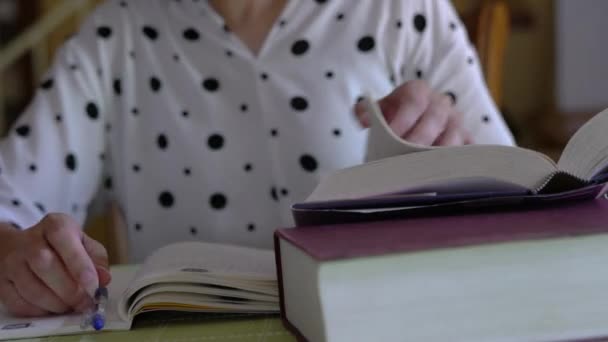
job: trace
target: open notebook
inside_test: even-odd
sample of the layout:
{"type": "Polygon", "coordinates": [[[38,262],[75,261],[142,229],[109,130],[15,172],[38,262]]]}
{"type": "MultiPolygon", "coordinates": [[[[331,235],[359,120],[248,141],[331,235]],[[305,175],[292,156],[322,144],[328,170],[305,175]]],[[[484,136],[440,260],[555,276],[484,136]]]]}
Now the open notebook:
{"type": "MultiPolygon", "coordinates": [[[[103,330],[129,330],[135,316],[142,312],[167,310],[176,311],[212,312],[274,313],[279,311],[274,255],[273,251],[198,242],[184,242],[163,247],[148,257],[142,267],[126,266],[111,269],[113,280],[109,287],[109,300],[106,315],[106,326],[103,330]]],[[[90,327],[83,331],[80,326],[83,315],[73,314],[33,319],[12,317],[0,306],[0,340],[19,338],[74,334],[91,331],[90,327]]]]}

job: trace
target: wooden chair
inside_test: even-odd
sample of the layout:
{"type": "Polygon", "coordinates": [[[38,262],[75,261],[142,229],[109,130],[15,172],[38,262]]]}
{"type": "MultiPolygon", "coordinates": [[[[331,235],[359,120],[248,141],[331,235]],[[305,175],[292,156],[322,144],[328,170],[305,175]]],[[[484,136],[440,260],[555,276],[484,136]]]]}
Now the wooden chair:
{"type": "Polygon", "coordinates": [[[487,85],[494,100],[500,108],[502,104],[503,92],[504,69],[505,53],[510,32],[510,10],[505,0],[482,0],[476,9],[469,13],[461,16],[466,26],[471,40],[477,49],[481,65],[487,85]]]}

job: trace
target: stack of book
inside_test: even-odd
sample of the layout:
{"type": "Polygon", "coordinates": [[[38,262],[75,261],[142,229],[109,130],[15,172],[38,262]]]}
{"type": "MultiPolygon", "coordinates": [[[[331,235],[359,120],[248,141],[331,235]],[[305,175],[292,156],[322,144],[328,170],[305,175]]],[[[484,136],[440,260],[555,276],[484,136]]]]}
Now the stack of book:
{"type": "Polygon", "coordinates": [[[574,135],[557,164],[539,153],[521,148],[498,146],[474,146],[430,148],[409,144],[392,135],[378,110],[368,100],[368,107],[373,117],[368,151],[369,163],[338,172],[325,178],[307,200],[292,207],[299,228],[278,230],[274,237],[282,315],[286,326],[303,340],[316,341],[539,341],[589,339],[608,335],[608,297],[604,294],[608,286],[608,201],[605,197],[608,160],[608,110],[597,115],[574,135]]]}

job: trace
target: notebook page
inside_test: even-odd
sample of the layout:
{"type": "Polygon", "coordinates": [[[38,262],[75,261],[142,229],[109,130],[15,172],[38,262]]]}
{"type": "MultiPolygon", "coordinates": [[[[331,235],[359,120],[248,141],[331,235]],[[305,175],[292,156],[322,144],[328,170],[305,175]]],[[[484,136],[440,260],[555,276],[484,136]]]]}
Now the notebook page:
{"type": "MultiPolygon", "coordinates": [[[[76,313],[77,314],[58,315],[39,318],[19,318],[11,316],[1,304],[0,307],[0,340],[4,340],[18,338],[28,338],[60,335],[79,334],[88,331],[93,331],[92,326],[83,331],[80,327],[82,320],[82,314],[76,313]]],[[[135,272],[134,267],[120,267],[111,270],[112,278],[112,283],[108,286],[109,296],[106,311],[106,325],[104,330],[128,330],[131,323],[121,320],[117,311],[117,304],[121,296],[127,287],[135,272]]]]}
{"type": "Polygon", "coordinates": [[[190,274],[194,276],[201,274],[206,276],[219,275],[230,278],[258,280],[276,280],[274,254],[272,250],[265,250],[235,246],[198,242],[184,242],[163,247],[152,254],[145,262],[135,278],[137,282],[144,279],[161,277],[172,274],[186,275],[190,274]]]}

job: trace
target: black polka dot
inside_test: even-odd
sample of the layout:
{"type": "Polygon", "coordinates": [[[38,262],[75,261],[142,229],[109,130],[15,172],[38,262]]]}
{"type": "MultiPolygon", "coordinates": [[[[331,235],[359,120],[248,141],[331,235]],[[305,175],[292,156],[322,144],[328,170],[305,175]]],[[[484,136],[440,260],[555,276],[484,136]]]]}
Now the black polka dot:
{"type": "Polygon", "coordinates": [[[208,138],[207,143],[210,149],[214,150],[218,150],[222,148],[224,144],[224,138],[222,135],[218,134],[213,134],[208,138]]]}
{"type": "Polygon", "coordinates": [[[150,38],[149,39],[154,41],[155,40],[158,38],[158,32],[155,28],[148,26],[144,26],[142,29],[142,31],[146,37],[150,38]]]}
{"type": "Polygon", "coordinates": [[[202,84],[203,88],[210,92],[214,92],[218,90],[220,87],[219,81],[217,79],[213,78],[208,78],[204,80],[202,84]]]}
{"type": "Polygon", "coordinates": [[[159,134],[157,138],[157,143],[158,147],[162,150],[164,150],[168,148],[169,142],[167,136],[164,134],[159,134]]]}
{"type": "Polygon", "coordinates": [[[276,187],[272,187],[270,191],[271,198],[275,201],[278,201],[279,200],[277,191],[276,187]]]}
{"type": "Polygon", "coordinates": [[[317,168],[318,167],[318,163],[316,159],[312,156],[307,154],[300,156],[300,164],[302,168],[306,171],[310,172],[314,172],[317,168]]]}
{"type": "Polygon", "coordinates": [[[262,80],[267,80],[268,78],[268,74],[266,73],[262,73],[260,76],[262,80]]]}
{"type": "Polygon", "coordinates": [[[135,223],[134,225],[134,229],[137,231],[141,231],[142,229],[142,225],[139,223],[135,223]]]}
{"type": "Polygon", "coordinates": [[[362,96],[358,96],[356,100],[356,103],[359,103],[364,100],[364,97],[362,96]]]}
{"type": "Polygon", "coordinates": [[[305,98],[300,96],[295,96],[297,97],[292,98],[290,103],[292,108],[297,111],[303,111],[307,109],[308,107],[308,102],[305,98]]]}
{"type": "Polygon", "coordinates": [[[467,59],[467,63],[470,65],[474,64],[474,60],[473,57],[468,57],[467,59]]]}
{"type": "Polygon", "coordinates": [[[414,27],[417,32],[421,33],[425,30],[426,26],[426,18],[424,15],[420,14],[416,14],[414,17],[413,22],[414,27]]]}
{"type": "Polygon", "coordinates": [[[46,211],[46,210],[42,203],[36,202],[35,205],[41,213],[45,213],[46,211]]]}
{"type": "Polygon", "coordinates": [[[325,77],[328,79],[332,79],[334,76],[334,72],[332,71],[328,71],[325,73],[325,77]]]}
{"type": "Polygon", "coordinates": [[[365,36],[358,41],[357,45],[358,49],[362,52],[368,52],[374,49],[375,45],[375,41],[373,37],[369,36],[365,36]]]}
{"type": "Polygon", "coordinates": [[[189,116],[189,112],[187,111],[182,111],[182,116],[184,117],[188,117],[189,116]]]}
{"type": "Polygon", "coordinates": [[[416,72],[416,78],[421,79],[422,79],[423,75],[423,72],[422,71],[418,69],[416,72]]]}
{"type": "Polygon", "coordinates": [[[225,208],[227,204],[227,199],[225,195],[220,193],[214,193],[210,198],[209,202],[211,207],[216,210],[220,210],[225,208]]]}
{"type": "Polygon", "coordinates": [[[22,137],[28,137],[30,133],[31,130],[29,125],[20,125],[22,126],[18,126],[15,130],[18,135],[22,137]]]}
{"type": "Polygon", "coordinates": [[[15,199],[12,200],[12,205],[16,207],[19,207],[21,204],[19,200],[15,199]]]}
{"type": "Polygon", "coordinates": [[[173,194],[167,191],[163,191],[159,196],[158,200],[159,200],[160,205],[164,208],[171,208],[174,204],[175,200],[173,194]]]}
{"type": "Polygon", "coordinates": [[[285,197],[289,195],[289,191],[285,188],[282,188],[281,190],[281,194],[284,198],[285,197]]]}
{"type": "Polygon", "coordinates": [[[127,3],[124,1],[120,1],[120,6],[124,8],[128,7],[127,6],[127,3]]]}
{"type": "Polygon", "coordinates": [[[292,53],[297,56],[301,56],[307,52],[310,46],[309,42],[306,40],[302,39],[297,41],[292,45],[291,50],[292,53]]]}
{"type": "Polygon", "coordinates": [[[277,137],[278,135],[278,131],[275,127],[274,129],[271,129],[270,133],[272,137],[277,137]]]}
{"type": "Polygon", "coordinates": [[[402,27],[402,22],[401,20],[397,20],[395,25],[397,29],[403,28],[402,27]]]}
{"type": "Polygon", "coordinates": [[[282,19],[283,20],[280,20],[278,24],[280,26],[278,27],[283,27],[287,24],[286,20],[282,19]]]}
{"type": "Polygon", "coordinates": [[[455,23],[454,22],[450,22],[449,24],[449,28],[453,31],[456,30],[457,27],[455,23]]]}
{"type": "Polygon", "coordinates": [[[87,116],[91,119],[94,120],[98,119],[99,115],[99,111],[97,106],[96,104],[92,102],[88,102],[85,109],[86,111],[87,116]]]}
{"type": "Polygon", "coordinates": [[[450,98],[452,102],[452,104],[456,104],[457,100],[457,97],[453,92],[449,91],[444,94],[449,97],[450,97],[450,98]]]}
{"type": "Polygon", "coordinates": [[[482,121],[485,123],[489,123],[490,121],[490,117],[487,115],[483,115],[482,117],[482,121]]]}
{"type": "Polygon", "coordinates": [[[122,91],[121,80],[119,79],[114,79],[113,86],[114,91],[116,95],[121,95],[122,91]]]}
{"type": "Polygon", "coordinates": [[[255,230],[255,224],[251,223],[250,222],[247,226],[247,230],[250,232],[256,231],[255,230]]]}
{"type": "Polygon", "coordinates": [[[151,77],[150,80],[150,86],[152,90],[152,91],[157,92],[161,89],[162,85],[162,82],[156,77],[151,77]]]}
{"type": "Polygon", "coordinates": [[[36,164],[30,164],[29,169],[31,172],[35,173],[37,171],[37,167],[36,164]]]}
{"type": "Polygon", "coordinates": [[[334,129],[333,132],[332,132],[335,137],[337,137],[341,136],[341,130],[339,129],[334,129]]]}
{"type": "Polygon", "coordinates": [[[136,116],[140,113],[139,112],[138,108],[134,108],[136,107],[132,108],[131,113],[135,116],[136,116]]]}
{"type": "Polygon", "coordinates": [[[104,182],[104,186],[106,190],[111,190],[113,187],[113,181],[112,177],[109,176],[105,178],[104,182]]]}
{"type": "Polygon", "coordinates": [[[200,38],[200,34],[199,33],[196,29],[192,28],[186,28],[188,29],[184,30],[183,35],[184,39],[188,40],[189,41],[196,41],[200,38]]]}
{"type": "Polygon", "coordinates": [[[132,167],[133,171],[137,173],[140,172],[141,168],[139,164],[134,164],[132,167]]]}
{"type": "Polygon", "coordinates": [[[231,57],[233,56],[233,52],[230,50],[226,50],[225,53],[227,57],[231,57]]]}
{"type": "Polygon", "coordinates": [[[339,21],[343,20],[344,18],[344,14],[342,13],[338,13],[336,16],[336,20],[339,21]]]}
{"type": "Polygon", "coordinates": [[[229,33],[230,33],[230,29],[228,25],[226,24],[224,24],[223,27],[222,26],[224,32],[229,33]]]}
{"type": "Polygon", "coordinates": [[[40,87],[45,90],[51,90],[54,84],[54,80],[52,79],[48,79],[44,81],[40,84],[40,87]]]}
{"type": "Polygon", "coordinates": [[[189,168],[184,168],[183,172],[185,176],[190,176],[191,174],[191,169],[189,168]]]}
{"type": "Polygon", "coordinates": [[[389,79],[392,85],[395,86],[396,84],[396,79],[395,75],[391,74],[389,77],[389,79]]]}
{"type": "Polygon", "coordinates": [[[131,50],[129,53],[129,56],[133,59],[135,59],[136,55],[135,51],[131,50]]]}
{"type": "Polygon", "coordinates": [[[246,163],[244,166],[244,170],[247,172],[249,172],[253,169],[253,165],[250,163],[246,163]]]}
{"type": "Polygon", "coordinates": [[[105,39],[110,38],[112,34],[112,30],[110,27],[106,26],[100,26],[102,27],[98,27],[97,32],[98,36],[105,39]]]}
{"type": "Polygon", "coordinates": [[[60,114],[56,114],[55,117],[56,122],[62,122],[62,115],[60,114]]]}
{"type": "Polygon", "coordinates": [[[323,4],[327,2],[327,0],[314,0],[319,4],[323,4]]]}
{"type": "Polygon", "coordinates": [[[173,59],[175,62],[179,62],[181,58],[180,57],[178,54],[173,54],[173,59]]]}
{"type": "Polygon", "coordinates": [[[78,65],[75,64],[71,64],[70,66],[70,70],[74,71],[78,70],[78,65]]]}
{"type": "Polygon", "coordinates": [[[103,152],[99,154],[99,159],[102,161],[104,161],[106,157],[105,156],[105,152],[104,154],[103,152]]]}
{"type": "Polygon", "coordinates": [[[197,235],[198,232],[196,227],[190,227],[190,232],[192,236],[197,235]]]}
{"type": "Polygon", "coordinates": [[[241,104],[240,109],[243,112],[247,112],[248,110],[248,105],[246,104],[241,104]]]}
{"type": "Polygon", "coordinates": [[[74,172],[77,168],[77,159],[75,155],[71,153],[70,153],[66,156],[65,160],[65,164],[67,169],[70,171],[74,172]]]}

